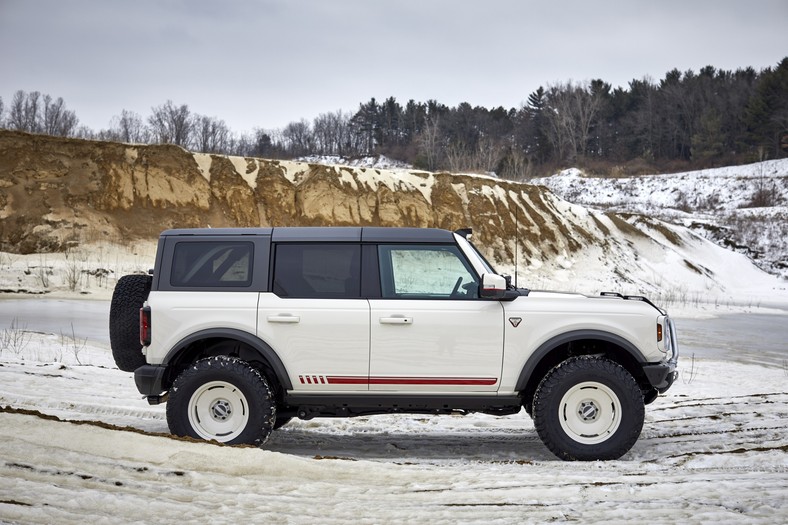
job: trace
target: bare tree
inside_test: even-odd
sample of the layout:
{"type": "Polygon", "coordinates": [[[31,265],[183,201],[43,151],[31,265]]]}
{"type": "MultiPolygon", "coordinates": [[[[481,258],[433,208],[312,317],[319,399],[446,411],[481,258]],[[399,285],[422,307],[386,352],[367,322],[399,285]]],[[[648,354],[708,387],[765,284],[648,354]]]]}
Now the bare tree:
{"type": "Polygon", "coordinates": [[[217,118],[199,115],[194,115],[192,126],[193,132],[193,142],[196,150],[205,153],[223,153],[228,150],[230,138],[230,131],[224,121],[217,118]]]}
{"type": "Polygon", "coordinates": [[[493,138],[483,137],[478,141],[475,153],[473,157],[471,169],[475,171],[480,171],[486,173],[494,172],[502,158],[504,149],[500,143],[493,138]]]}
{"type": "Polygon", "coordinates": [[[448,165],[448,169],[452,172],[490,173],[495,171],[503,155],[503,149],[499,143],[491,138],[483,137],[477,141],[475,148],[468,147],[462,142],[451,142],[446,149],[446,161],[448,165]]]}
{"type": "Polygon", "coordinates": [[[330,154],[343,156],[357,153],[358,148],[354,142],[353,135],[351,131],[351,116],[339,110],[337,112],[321,115],[314,120],[313,127],[313,135],[317,149],[320,150],[321,146],[326,150],[322,154],[330,154]]]}
{"type": "Polygon", "coordinates": [[[301,156],[312,152],[314,145],[313,137],[309,123],[303,119],[301,121],[289,123],[282,131],[282,138],[285,147],[292,156],[301,156]]]}
{"type": "Polygon", "coordinates": [[[322,114],[315,118],[312,125],[315,151],[316,153],[326,155],[342,155],[346,154],[350,142],[349,134],[350,116],[343,114],[341,110],[334,113],[322,114]]]}
{"type": "Polygon", "coordinates": [[[2,97],[0,97],[0,129],[4,127],[4,105],[2,97]]]}
{"type": "Polygon", "coordinates": [[[135,112],[124,109],[121,114],[113,117],[110,122],[110,126],[109,135],[112,140],[116,140],[127,143],[147,143],[150,137],[150,133],[141,116],[135,112]]]}
{"type": "Polygon", "coordinates": [[[336,115],[332,113],[321,114],[313,120],[313,131],[315,147],[315,153],[322,155],[330,155],[337,154],[337,135],[336,115]]]}
{"type": "Polygon", "coordinates": [[[109,139],[101,134],[105,133],[103,130],[97,133],[87,126],[83,125],[78,125],[74,130],[69,136],[71,137],[84,139],[87,140],[115,140],[113,139],[109,139]]]}
{"type": "Polygon", "coordinates": [[[546,116],[549,124],[550,134],[550,140],[562,159],[574,160],[579,155],[584,155],[587,149],[591,128],[602,101],[600,96],[591,92],[587,85],[574,84],[570,81],[565,84],[559,84],[548,87],[546,116]]]}
{"type": "Polygon", "coordinates": [[[78,119],[73,111],[67,110],[61,96],[54,101],[50,95],[43,96],[43,112],[41,113],[42,123],[40,127],[42,132],[49,135],[58,136],[73,136],[78,126],[78,119]]]}
{"type": "Polygon", "coordinates": [[[67,110],[63,98],[54,99],[49,95],[42,96],[40,92],[36,91],[27,93],[19,89],[14,95],[9,111],[8,126],[12,129],[34,133],[42,133],[59,136],[71,136],[75,134],[78,124],[78,119],[73,111],[67,110]]]}
{"type": "Polygon", "coordinates": [[[425,158],[427,163],[427,170],[435,170],[439,157],[440,136],[439,123],[439,118],[427,117],[424,123],[424,127],[422,131],[418,136],[418,140],[419,150],[425,158]]]}
{"type": "Polygon", "coordinates": [[[151,129],[152,137],[155,142],[168,144],[169,143],[181,146],[187,146],[191,135],[193,123],[190,112],[187,105],[176,106],[170,99],[164,105],[152,108],[152,114],[148,119],[151,129]]]}
{"type": "Polygon", "coordinates": [[[463,142],[451,142],[446,149],[446,160],[449,172],[458,173],[468,171],[471,163],[470,158],[471,156],[463,142]]]}
{"type": "Polygon", "coordinates": [[[9,111],[9,127],[12,129],[34,133],[40,131],[39,127],[39,104],[40,92],[37,91],[29,93],[19,90],[14,94],[9,111]]]}
{"type": "Polygon", "coordinates": [[[501,177],[511,180],[522,181],[528,178],[531,174],[531,161],[522,149],[513,145],[504,159],[501,177]]]}

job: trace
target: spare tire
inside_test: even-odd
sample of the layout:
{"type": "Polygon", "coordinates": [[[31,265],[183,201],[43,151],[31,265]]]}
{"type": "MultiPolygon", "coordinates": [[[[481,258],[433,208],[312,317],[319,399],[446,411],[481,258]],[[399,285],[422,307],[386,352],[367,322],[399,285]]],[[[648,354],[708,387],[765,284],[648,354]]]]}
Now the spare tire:
{"type": "Polygon", "coordinates": [[[151,288],[152,277],[148,275],[133,274],[121,277],[116,284],[113,294],[110,307],[109,326],[111,349],[116,364],[120,370],[130,372],[147,363],[142,352],[142,346],[140,342],[139,321],[139,312],[147,298],[151,288]]]}

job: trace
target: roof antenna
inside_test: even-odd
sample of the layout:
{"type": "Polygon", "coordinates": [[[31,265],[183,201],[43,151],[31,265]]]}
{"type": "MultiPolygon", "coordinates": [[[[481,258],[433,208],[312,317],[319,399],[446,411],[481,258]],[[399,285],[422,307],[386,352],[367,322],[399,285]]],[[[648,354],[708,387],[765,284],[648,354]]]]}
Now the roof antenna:
{"type": "Polygon", "coordinates": [[[519,219],[518,206],[515,201],[515,261],[514,284],[516,290],[518,286],[518,269],[519,235],[519,219]]]}

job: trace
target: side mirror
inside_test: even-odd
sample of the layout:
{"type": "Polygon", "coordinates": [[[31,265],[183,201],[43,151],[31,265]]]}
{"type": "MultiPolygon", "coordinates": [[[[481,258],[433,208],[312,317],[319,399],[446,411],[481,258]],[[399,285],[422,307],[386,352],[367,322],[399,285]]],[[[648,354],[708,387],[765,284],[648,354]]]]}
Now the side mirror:
{"type": "Polygon", "coordinates": [[[507,289],[507,283],[505,277],[495,274],[482,274],[480,294],[481,298],[496,299],[502,299],[505,297],[507,289]]]}

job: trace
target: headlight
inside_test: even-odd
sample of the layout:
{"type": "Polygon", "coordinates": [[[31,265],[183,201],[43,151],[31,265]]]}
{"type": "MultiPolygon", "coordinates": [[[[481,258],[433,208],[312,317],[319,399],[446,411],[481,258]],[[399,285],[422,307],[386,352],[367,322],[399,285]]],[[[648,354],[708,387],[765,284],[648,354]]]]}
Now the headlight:
{"type": "Polygon", "coordinates": [[[677,348],[675,327],[673,321],[669,317],[666,316],[658,318],[656,330],[657,332],[657,345],[660,351],[666,354],[667,358],[672,358],[676,352],[677,348]]]}
{"type": "Polygon", "coordinates": [[[668,327],[666,338],[666,348],[669,342],[669,350],[670,361],[675,364],[677,362],[679,354],[679,349],[676,329],[675,324],[672,319],[666,318],[667,329],[668,327]]]}

